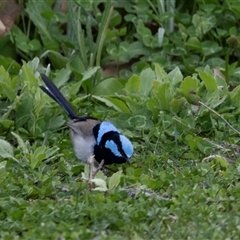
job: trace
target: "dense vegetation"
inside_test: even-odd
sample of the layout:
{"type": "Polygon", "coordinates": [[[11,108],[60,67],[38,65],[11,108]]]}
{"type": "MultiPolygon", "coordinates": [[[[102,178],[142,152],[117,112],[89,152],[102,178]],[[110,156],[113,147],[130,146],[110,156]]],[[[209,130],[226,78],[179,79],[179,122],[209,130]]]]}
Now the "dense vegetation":
{"type": "Polygon", "coordinates": [[[240,135],[239,119],[240,111],[240,58],[240,4],[235,0],[196,0],[192,1],[150,0],[116,0],[22,1],[0,2],[0,19],[7,30],[0,36],[0,239],[211,239],[238,239],[240,232],[240,182],[240,151],[239,147],[240,135]],[[113,122],[134,144],[135,152],[131,165],[111,166],[114,171],[107,177],[100,173],[95,178],[96,187],[92,192],[87,181],[89,168],[75,158],[66,126],[67,115],[37,87],[43,83],[39,77],[42,72],[49,75],[80,115],[88,115],[113,122]],[[7,25],[6,16],[12,16],[12,24],[7,25]]]}

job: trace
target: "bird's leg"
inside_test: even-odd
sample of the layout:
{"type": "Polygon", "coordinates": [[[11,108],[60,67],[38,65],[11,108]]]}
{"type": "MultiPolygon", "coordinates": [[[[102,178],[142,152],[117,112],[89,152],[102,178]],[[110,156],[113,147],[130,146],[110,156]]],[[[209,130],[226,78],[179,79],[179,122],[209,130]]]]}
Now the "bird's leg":
{"type": "Polygon", "coordinates": [[[92,190],[94,187],[94,182],[93,184],[92,180],[94,177],[94,156],[95,155],[91,156],[88,158],[89,170],[89,181],[90,189],[92,190]]]}
{"type": "Polygon", "coordinates": [[[104,164],[104,160],[102,160],[95,171],[94,171],[92,176],[94,179],[99,170],[101,170],[104,164]]]}
{"type": "Polygon", "coordinates": [[[95,164],[94,156],[95,155],[91,156],[88,158],[89,170],[89,183],[91,191],[93,188],[94,190],[94,186],[95,188],[93,181],[92,183],[92,179],[94,179],[99,170],[101,170],[104,164],[104,160],[103,159],[95,170],[94,162],[95,164]]]}

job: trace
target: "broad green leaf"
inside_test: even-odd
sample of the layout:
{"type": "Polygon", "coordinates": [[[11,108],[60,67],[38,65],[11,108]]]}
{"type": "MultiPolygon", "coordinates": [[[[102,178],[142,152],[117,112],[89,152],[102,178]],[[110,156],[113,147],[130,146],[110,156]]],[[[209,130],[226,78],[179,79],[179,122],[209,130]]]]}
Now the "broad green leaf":
{"type": "Polygon", "coordinates": [[[144,104],[136,110],[132,116],[130,114],[128,117],[127,121],[134,129],[134,125],[136,129],[144,129],[146,130],[152,127],[153,127],[152,118],[152,113],[149,109],[145,107],[145,104],[144,104]]]}
{"type": "Polygon", "coordinates": [[[200,151],[201,151],[206,154],[210,154],[213,148],[212,144],[210,142],[203,139],[199,141],[198,141],[197,145],[200,151]]]}
{"type": "Polygon", "coordinates": [[[108,177],[102,172],[104,171],[98,171],[95,177],[95,178],[104,180],[106,182],[108,177]]]}
{"type": "Polygon", "coordinates": [[[199,146],[197,145],[200,140],[202,140],[202,138],[200,137],[195,137],[191,135],[187,135],[185,138],[185,141],[189,146],[191,150],[194,150],[199,146]]]}
{"type": "Polygon", "coordinates": [[[15,210],[11,210],[9,213],[9,217],[10,216],[12,220],[13,218],[13,221],[21,221],[25,213],[25,211],[21,209],[13,209],[15,210]]]}
{"type": "Polygon", "coordinates": [[[143,238],[142,237],[137,234],[139,233],[134,232],[133,240],[143,240],[143,238]]]}
{"type": "Polygon", "coordinates": [[[22,31],[18,26],[14,25],[13,26],[11,29],[11,33],[17,48],[26,53],[29,53],[29,41],[30,41],[28,36],[22,32],[22,31]]]}
{"type": "Polygon", "coordinates": [[[230,10],[237,14],[239,17],[240,13],[240,2],[235,0],[226,0],[226,1],[228,5],[230,10]]]}
{"type": "Polygon", "coordinates": [[[168,77],[167,73],[165,72],[162,66],[158,64],[154,64],[155,71],[156,73],[156,77],[157,81],[161,82],[165,82],[169,80],[168,77]]]}
{"type": "Polygon", "coordinates": [[[124,95],[120,95],[116,94],[116,97],[122,101],[128,106],[129,110],[131,110],[131,112],[135,112],[136,110],[137,108],[138,110],[139,104],[141,101],[140,96],[133,95],[135,96],[130,95],[126,96],[124,95]]]}
{"type": "Polygon", "coordinates": [[[102,97],[94,95],[91,97],[107,105],[108,107],[112,107],[116,110],[120,112],[122,112],[122,109],[120,109],[124,107],[125,108],[123,104],[120,104],[120,102],[115,100],[113,101],[112,101],[111,97],[109,101],[108,97],[102,97]]]}
{"type": "Polygon", "coordinates": [[[198,96],[196,92],[194,92],[190,91],[188,95],[188,98],[187,99],[189,103],[195,105],[199,105],[199,101],[201,100],[199,96],[198,96]]]}
{"type": "Polygon", "coordinates": [[[143,45],[142,41],[135,41],[131,43],[130,42],[127,53],[125,55],[127,54],[129,60],[133,58],[139,57],[140,56],[144,54],[145,55],[152,53],[150,52],[155,50],[151,50],[143,45]]]}
{"type": "Polygon", "coordinates": [[[37,28],[40,34],[45,38],[51,41],[53,41],[53,37],[56,38],[61,35],[61,32],[57,25],[58,24],[53,24],[54,22],[54,18],[50,19],[43,18],[44,14],[46,17],[46,13],[52,12],[51,8],[46,2],[42,1],[35,1],[31,0],[27,2],[25,10],[28,14],[29,17],[34,24],[37,28]]]}
{"type": "Polygon", "coordinates": [[[51,148],[47,148],[45,154],[46,152],[46,157],[48,158],[52,157],[53,158],[58,157],[57,152],[58,154],[59,148],[60,147],[54,146],[51,148]]]}
{"type": "Polygon", "coordinates": [[[3,158],[3,159],[6,158],[10,158],[16,160],[16,158],[14,156],[13,149],[11,145],[6,141],[2,139],[0,139],[0,159],[3,158]]]}
{"type": "MultiPolygon", "coordinates": [[[[34,103],[33,99],[33,95],[25,94],[20,95],[22,96],[19,100],[17,107],[15,110],[16,112],[16,119],[15,123],[17,128],[19,128],[23,126],[25,124],[33,120],[32,116],[33,116],[34,103]]],[[[32,91],[33,93],[34,95],[34,91],[32,91]]],[[[33,123],[32,121],[31,123],[33,123]]]]}
{"type": "Polygon", "coordinates": [[[10,101],[14,101],[16,97],[16,88],[15,90],[16,85],[14,81],[12,80],[11,79],[8,72],[2,67],[4,66],[0,66],[0,95],[2,91],[2,95],[3,93],[10,101]]]}
{"type": "Polygon", "coordinates": [[[153,81],[153,88],[154,94],[155,94],[158,101],[158,108],[161,109],[165,110],[169,110],[169,104],[173,96],[173,91],[171,89],[170,83],[161,83],[157,81],[153,81]]]}
{"type": "Polygon", "coordinates": [[[120,28],[110,28],[112,29],[108,28],[107,31],[107,32],[106,36],[105,41],[108,41],[115,38],[116,36],[117,35],[121,37],[126,35],[127,29],[127,27],[121,27],[123,28],[118,29],[120,28]]]}
{"type": "Polygon", "coordinates": [[[40,50],[42,46],[41,45],[40,41],[38,39],[34,39],[30,41],[29,41],[28,45],[29,47],[29,51],[36,51],[40,50]]]}
{"type": "Polygon", "coordinates": [[[18,146],[24,154],[29,152],[28,147],[24,142],[22,138],[17,134],[13,132],[10,133],[17,139],[18,145],[18,146]]]}
{"type": "Polygon", "coordinates": [[[230,64],[228,68],[228,72],[229,76],[233,75],[237,66],[238,66],[238,62],[233,62],[235,63],[230,64]]]}
{"type": "MultiPolygon", "coordinates": [[[[16,111],[17,106],[18,108],[19,103],[24,95],[23,94],[19,96],[16,96],[16,97],[13,102],[8,108],[6,112],[2,115],[2,119],[5,120],[9,119],[9,115],[14,111],[16,111]]],[[[14,121],[15,123],[16,125],[16,120],[14,121]]]]}
{"type": "Polygon", "coordinates": [[[128,121],[132,114],[126,113],[121,113],[115,117],[113,117],[111,118],[111,122],[120,129],[123,133],[124,134],[131,138],[132,137],[134,137],[133,132],[132,132],[128,130],[129,126],[130,126],[128,121]]]}
{"type": "Polygon", "coordinates": [[[35,88],[39,87],[38,86],[38,81],[34,74],[32,70],[26,62],[23,62],[22,71],[20,75],[20,76],[22,82],[22,86],[27,86],[27,89],[34,91],[35,91],[35,88]],[[32,88],[33,86],[34,88],[33,90],[32,88]]]}
{"type": "Polygon", "coordinates": [[[38,70],[40,62],[40,59],[37,57],[34,58],[30,61],[27,62],[28,67],[30,67],[30,68],[34,73],[38,70]]]}
{"type": "MultiPolygon", "coordinates": [[[[159,114],[161,118],[163,127],[165,130],[169,130],[169,127],[172,126],[172,117],[169,115],[164,114],[163,110],[162,112],[159,113],[161,114],[159,114]]],[[[174,135],[174,129],[172,128],[173,129],[170,134],[173,135],[174,135]]]]}
{"type": "Polygon", "coordinates": [[[236,36],[237,34],[237,28],[234,26],[230,28],[229,31],[229,35],[232,36],[236,36]]]}
{"type": "Polygon", "coordinates": [[[90,169],[88,164],[85,164],[84,167],[84,172],[82,172],[82,176],[86,181],[88,179],[89,175],[89,171],[90,169]]]}
{"type": "Polygon", "coordinates": [[[218,43],[214,41],[207,40],[207,41],[202,42],[202,52],[204,56],[208,56],[216,53],[222,50],[222,47],[218,45],[218,43]]]}
{"type": "Polygon", "coordinates": [[[122,174],[122,170],[119,171],[113,174],[112,175],[109,179],[108,182],[108,186],[109,190],[113,190],[112,189],[117,187],[119,185],[122,174]]]}
{"type": "Polygon", "coordinates": [[[139,129],[143,129],[145,128],[147,119],[146,116],[140,115],[136,115],[128,119],[128,121],[129,125],[133,127],[134,128],[139,129]]]}
{"type": "Polygon", "coordinates": [[[54,68],[59,69],[65,68],[68,62],[68,59],[64,56],[58,52],[53,50],[50,50],[46,51],[47,55],[51,61],[51,62],[54,67],[54,68]]]}
{"type": "Polygon", "coordinates": [[[185,46],[189,48],[190,49],[199,51],[201,54],[202,50],[202,46],[201,43],[197,37],[193,37],[189,38],[185,44],[185,46]]]}
{"type": "Polygon", "coordinates": [[[57,87],[59,88],[64,85],[65,85],[68,80],[69,80],[71,74],[71,70],[67,69],[64,69],[64,68],[56,72],[56,76],[55,77],[56,81],[54,81],[57,87]]]}
{"type": "Polygon", "coordinates": [[[91,180],[95,185],[96,187],[93,189],[96,191],[101,191],[105,192],[108,191],[107,185],[105,180],[104,182],[104,180],[99,178],[96,178],[91,180]]]}
{"type": "Polygon", "coordinates": [[[184,102],[184,99],[182,98],[173,98],[170,103],[170,105],[169,103],[171,111],[175,112],[173,113],[178,113],[182,110],[184,102]]]}
{"type": "Polygon", "coordinates": [[[122,16],[121,15],[118,11],[114,10],[111,18],[110,26],[111,28],[115,27],[120,24],[122,20],[122,16]]]}
{"type": "Polygon", "coordinates": [[[155,118],[158,117],[159,113],[159,105],[158,100],[152,97],[153,98],[151,98],[147,101],[147,105],[146,103],[148,109],[150,110],[152,114],[155,118]]]}
{"type": "Polygon", "coordinates": [[[226,158],[223,157],[219,155],[215,155],[215,162],[221,165],[221,167],[222,167],[226,168],[229,164],[226,158]]]}
{"type": "Polygon", "coordinates": [[[195,93],[196,94],[198,92],[198,88],[200,84],[198,80],[189,76],[185,78],[184,79],[180,87],[181,90],[184,96],[190,103],[195,104],[196,104],[198,99],[197,98],[195,102],[193,98],[195,93]]]}
{"type": "Polygon", "coordinates": [[[13,39],[12,38],[11,34],[6,34],[5,36],[1,36],[0,41],[0,48],[1,52],[0,61],[0,65],[3,65],[5,68],[6,69],[10,70],[10,73],[13,73],[14,70],[12,69],[9,69],[9,67],[11,68],[11,64],[15,64],[16,63],[18,65],[15,60],[12,59],[17,59],[17,51],[16,47],[13,43],[11,39],[13,39]],[[4,58],[5,62],[1,60],[3,60],[4,58]]]}
{"type": "Polygon", "coordinates": [[[47,129],[53,130],[58,129],[63,126],[66,122],[66,121],[63,115],[58,115],[60,116],[57,116],[53,118],[49,119],[48,123],[46,127],[47,127],[47,129]]]}
{"type": "Polygon", "coordinates": [[[211,93],[217,90],[217,85],[216,81],[213,76],[208,73],[201,71],[199,71],[199,75],[202,80],[204,83],[208,92],[211,93]]]}
{"type": "Polygon", "coordinates": [[[174,56],[182,56],[187,54],[187,50],[186,52],[185,48],[181,47],[174,47],[170,49],[170,54],[174,56]]]}
{"type": "MultiPolygon", "coordinates": [[[[73,83],[68,91],[69,96],[71,94],[72,95],[76,95],[79,91],[79,90],[82,85],[82,81],[78,81],[74,83],[73,83]]],[[[80,102],[80,98],[76,99],[75,98],[74,102],[79,100],[80,102]]],[[[65,94],[64,96],[66,96],[65,94]]]]}
{"type": "Polygon", "coordinates": [[[11,125],[14,125],[14,121],[12,120],[10,120],[2,118],[1,120],[0,118],[0,124],[6,128],[9,128],[10,130],[11,125]]]}
{"type": "Polygon", "coordinates": [[[168,72],[168,77],[170,80],[173,86],[177,85],[180,81],[181,83],[183,79],[183,76],[179,68],[177,67],[174,69],[169,73],[168,72]]]}
{"type": "Polygon", "coordinates": [[[68,65],[68,66],[73,72],[75,74],[79,77],[77,78],[82,78],[82,73],[85,72],[85,68],[83,63],[82,60],[79,55],[74,55],[70,61],[68,65]]]}
{"type": "Polygon", "coordinates": [[[232,100],[236,105],[238,107],[240,107],[240,85],[236,87],[230,92],[230,96],[232,100]]]}
{"type": "Polygon", "coordinates": [[[6,69],[7,69],[10,74],[18,75],[21,68],[20,64],[19,64],[14,60],[12,58],[6,57],[0,55],[0,65],[4,67],[6,69]]]}
{"type": "Polygon", "coordinates": [[[44,146],[40,146],[42,147],[38,147],[35,151],[34,154],[31,155],[30,160],[31,161],[30,164],[32,169],[36,169],[37,168],[41,165],[42,161],[42,160],[46,158],[46,147],[44,146]]]}
{"type": "Polygon", "coordinates": [[[219,91],[216,91],[210,95],[208,95],[207,104],[209,107],[214,109],[218,107],[220,105],[227,99],[228,95],[228,94],[223,96],[222,98],[221,95],[219,91]]]}
{"type": "Polygon", "coordinates": [[[130,93],[134,93],[135,91],[135,93],[139,92],[140,83],[140,79],[139,76],[135,75],[132,75],[129,79],[125,85],[125,87],[126,91],[130,93]]]}
{"type": "Polygon", "coordinates": [[[117,80],[114,78],[107,78],[99,83],[94,87],[93,94],[96,95],[101,95],[99,96],[108,95],[113,95],[118,92],[122,90],[120,89],[123,89],[123,85],[117,80]]]}
{"type": "Polygon", "coordinates": [[[38,88],[35,93],[34,98],[34,112],[36,119],[38,119],[42,117],[42,113],[43,109],[47,108],[46,107],[46,104],[50,103],[49,102],[49,97],[44,94],[40,88],[38,88]]]}
{"type": "Polygon", "coordinates": [[[113,103],[119,110],[119,111],[123,112],[130,113],[130,111],[128,107],[122,100],[112,97],[105,96],[105,100],[106,99],[113,103]]]}
{"type": "Polygon", "coordinates": [[[142,71],[140,75],[140,84],[139,91],[140,95],[144,98],[147,97],[152,88],[153,84],[153,81],[156,77],[155,73],[151,68],[147,68],[142,71]]]}
{"type": "Polygon", "coordinates": [[[123,62],[127,61],[132,58],[127,55],[129,55],[128,51],[129,47],[129,43],[125,41],[121,42],[119,45],[113,44],[114,43],[108,45],[106,51],[107,49],[108,54],[112,56],[114,59],[118,59],[123,62]]]}
{"type": "Polygon", "coordinates": [[[234,72],[233,76],[237,78],[239,78],[240,74],[240,67],[237,67],[234,72]]]}
{"type": "Polygon", "coordinates": [[[100,67],[98,66],[94,67],[93,67],[89,69],[83,73],[83,78],[81,80],[82,82],[94,76],[94,75],[100,67]]]}
{"type": "Polygon", "coordinates": [[[187,40],[188,36],[186,27],[182,24],[180,23],[178,23],[178,28],[182,38],[184,42],[187,40]]]}
{"type": "Polygon", "coordinates": [[[154,48],[159,46],[158,43],[157,37],[156,39],[155,36],[153,36],[150,29],[146,27],[145,26],[142,20],[138,20],[137,27],[137,33],[140,35],[144,45],[148,47],[154,48]]]}
{"type": "Polygon", "coordinates": [[[7,161],[1,161],[0,164],[0,183],[5,180],[8,175],[8,173],[6,169],[6,167],[7,161]]]}
{"type": "Polygon", "coordinates": [[[221,68],[223,69],[225,68],[225,64],[226,64],[224,59],[220,58],[220,56],[218,57],[212,57],[206,60],[206,65],[209,65],[213,70],[215,67],[215,70],[217,65],[217,68],[221,68]]]}
{"type": "Polygon", "coordinates": [[[194,14],[192,20],[192,22],[196,30],[197,37],[201,38],[208,32],[216,25],[216,17],[214,15],[208,16],[201,16],[197,14],[194,14]]]}

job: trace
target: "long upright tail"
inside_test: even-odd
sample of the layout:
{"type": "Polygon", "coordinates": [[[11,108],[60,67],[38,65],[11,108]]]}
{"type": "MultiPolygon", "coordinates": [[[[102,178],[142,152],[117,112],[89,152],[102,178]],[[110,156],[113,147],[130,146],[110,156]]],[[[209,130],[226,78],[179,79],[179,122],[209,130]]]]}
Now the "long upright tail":
{"type": "Polygon", "coordinates": [[[44,74],[41,74],[42,79],[46,85],[46,87],[42,86],[39,86],[42,90],[43,91],[55,101],[66,111],[71,119],[77,119],[78,117],[75,113],[70,105],[62,94],[52,81],[44,74]]]}

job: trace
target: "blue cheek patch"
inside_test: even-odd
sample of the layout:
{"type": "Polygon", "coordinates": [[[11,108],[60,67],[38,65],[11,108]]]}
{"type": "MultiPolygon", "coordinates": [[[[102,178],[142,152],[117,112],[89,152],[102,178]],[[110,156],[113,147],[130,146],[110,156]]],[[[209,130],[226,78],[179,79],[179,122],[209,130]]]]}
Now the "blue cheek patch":
{"type": "Polygon", "coordinates": [[[101,140],[103,135],[108,132],[113,131],[120,133],[119,131],[112,123],[104,121],[104,122],[101,123],[99,129],[97,139],[97,144],[100,144],[101,140]]]}
{"type": "Polygon", "coordinates": [[[108,140],[107,142],[106,140],[105,147],[109,149],[110,149],[112,153],[116,156],[117,156],[121,157],[121,153],[119,152],[117,144],[112,140],[108,140]]]}
{"type": "Polygon", "coordinates": [[[122,147],[122,149],[126,155],[128,157],[126,158],[131,158],[133,154],[134,150],[133,151],[133,146],[129,139],[124,136],[125,135],[120,135],[120,139],[122,147]]]}

